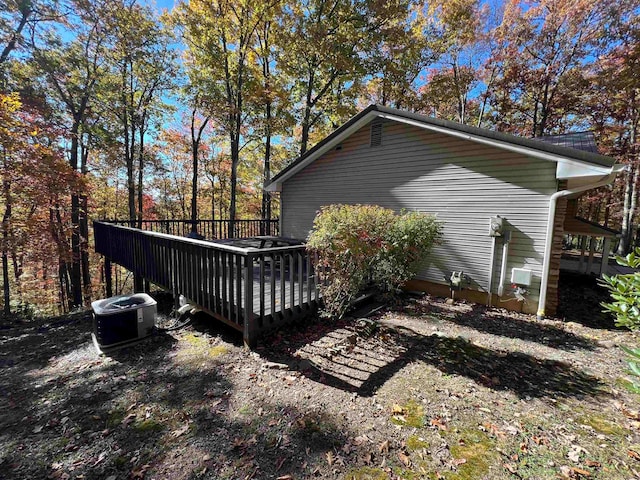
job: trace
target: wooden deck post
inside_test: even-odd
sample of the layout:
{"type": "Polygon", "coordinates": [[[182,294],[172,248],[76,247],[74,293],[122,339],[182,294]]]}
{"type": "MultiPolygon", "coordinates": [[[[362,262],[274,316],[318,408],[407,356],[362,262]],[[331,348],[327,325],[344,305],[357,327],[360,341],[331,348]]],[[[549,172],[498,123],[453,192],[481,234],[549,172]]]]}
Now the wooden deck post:
{"type": "Polygon", "coordinates": [[[586,273],[590,276],[592,274],[592,270],[593,260],[595,250],[596,242],[596,237],[591,236],[590,239],[590,245],[589,254],[586,273]]]}
{"type": "Polygon", "coordinates": [[[111,262],[110,258],[105,256],[104,261],[105,281],[106,297],[113,297],[112,278],[112,273],[111,262]]]}
{"type": "Polygon", "coordinates": [[[611,238],[607,237],[604,240],[602,256],[602,260],[599,275],[601,279],[607,272],[608,263],[609,255],[611,247],[611,238]]]}
{"type": "Polygon", "coordinates": [[[578,268],[579,273],[582,273],[584,262],[584,258],[586,246],[586,243],[587,237],[583,235],[583,236],[580,237],[579,245],[580,243],[580,256],[578,268]]]}
{"type": "Polygon", "coordinates": [[[257,333],[255,327],[255,316],[253,310],[253,268],[254,258],[253,254],[249,253],[244,258],[245,262],[244,267],[244,322],[243,338],[245,347],[251,349],[255,348],[257,341],[257,333]]]}

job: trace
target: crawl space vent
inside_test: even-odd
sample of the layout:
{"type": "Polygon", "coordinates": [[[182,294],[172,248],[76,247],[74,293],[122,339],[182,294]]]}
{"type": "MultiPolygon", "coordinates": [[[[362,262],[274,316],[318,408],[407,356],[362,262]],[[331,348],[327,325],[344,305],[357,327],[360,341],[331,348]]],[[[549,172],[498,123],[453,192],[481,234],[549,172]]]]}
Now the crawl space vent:
{"type": "Polygon", "coordinates": [[[377,147],[382,145],[382,139],[383,123],[374,123],[371,125],[370,138],[370,147],[377,147]]]}

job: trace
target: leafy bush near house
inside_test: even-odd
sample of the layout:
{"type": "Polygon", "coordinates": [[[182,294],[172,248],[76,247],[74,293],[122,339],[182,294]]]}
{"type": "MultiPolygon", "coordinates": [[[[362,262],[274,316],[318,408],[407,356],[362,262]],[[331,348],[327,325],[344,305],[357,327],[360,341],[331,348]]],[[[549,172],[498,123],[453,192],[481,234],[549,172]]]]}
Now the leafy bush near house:
{"type": "MultiPolygon", "coordinates": [[[[615,315],[615,325],[625,327],[633,331],[640,329],[640,272],[635,272],[629,274],[610,276],[603,276],[602,284],[609,289],[610,294],[613,301],[610,303],[602,303],[605,310],[615,315]]],[[[636,248],[636,250],[625,257],[616,257],[617,264],[634,268],[640,268],[640,248],[636,248]]]]}
{"type": "Polygon", "coordinates": [[[395,295],[403,284],[415,275],[421,262],[441,238],[441,224],[434,216],[417,212],[404,212],[397,214],[392,210],[373,205],[332,205],[322,209],[316,217],[307,245],[310,250],[318,254],[319,261],[316,267],[320,276],[327,282],[320,287],[325,305],[324,314],[331,317],[342,317],[358,294],[371,285],[384,295],[395,295]]]}
{"type": "MultiPolygon", "coordinates": [[[[602,284],[609,289],[612,302],[602,304],[605,310],[616,315],[615,324],[633,331],[640,330],[640,272],[634,272],[629,274],[610,276],[603,276],[602,284]]],[[[629,373],[636,377],[640,378],[640,348],[632,349],[622,346],[621,347],[628,356],[629,373]]],[[[617,264],[633,268],[640,268],[640,247],[636,249],[625,257],[616,257],[617,264]]],[[[640,383],[633,382],[633,390],[640,394],[640,383]]]]}

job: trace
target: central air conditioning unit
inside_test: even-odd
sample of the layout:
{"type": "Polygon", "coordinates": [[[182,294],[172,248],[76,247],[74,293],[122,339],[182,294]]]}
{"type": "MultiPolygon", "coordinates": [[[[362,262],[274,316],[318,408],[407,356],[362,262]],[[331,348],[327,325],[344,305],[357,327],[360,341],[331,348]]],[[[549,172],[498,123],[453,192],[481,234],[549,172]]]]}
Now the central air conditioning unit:
{"type": "Polygon", "coordinates": [[[148,336],[153,332],[157,311],[157,303],[150,295],[143,293],[138,293],[131,295],[122,295],[92,302],[93,316],[93,331],[92,336],[94,344],[100,353],[106,352],[107,350],[121,348],[136,342],[148,336]]]}

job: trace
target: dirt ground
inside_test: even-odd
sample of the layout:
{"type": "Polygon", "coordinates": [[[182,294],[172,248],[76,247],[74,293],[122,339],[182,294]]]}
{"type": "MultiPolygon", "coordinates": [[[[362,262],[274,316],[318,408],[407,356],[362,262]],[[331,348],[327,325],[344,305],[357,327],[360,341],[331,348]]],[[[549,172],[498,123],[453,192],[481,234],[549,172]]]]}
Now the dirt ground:
{"type": "Polygon", "coordinates": [[[536,321],[534,317],[463,303],[451,305],[436,297],[408,297],[399,307],[381,310],[369,320],[350,319],[335,323],[321,321],[293,327],[265,340],[254,353],[243,349],[239,335],[204,316],[182,331],[155,335],[141,344],[103,358],[97,355],[90,341],[91,322],[88,314],[14,324],[0,331],[0,477],[10,479],[300,479],[304,478],[369,479],[534,479],[567,478],[616,479],[640,478],[640,417],[637,396],[629,391],[621,345],[638,346],[637,336],[611,327],[609,318],[597,316],[597,293],[560,312],[564,319],[536,321]]]}

